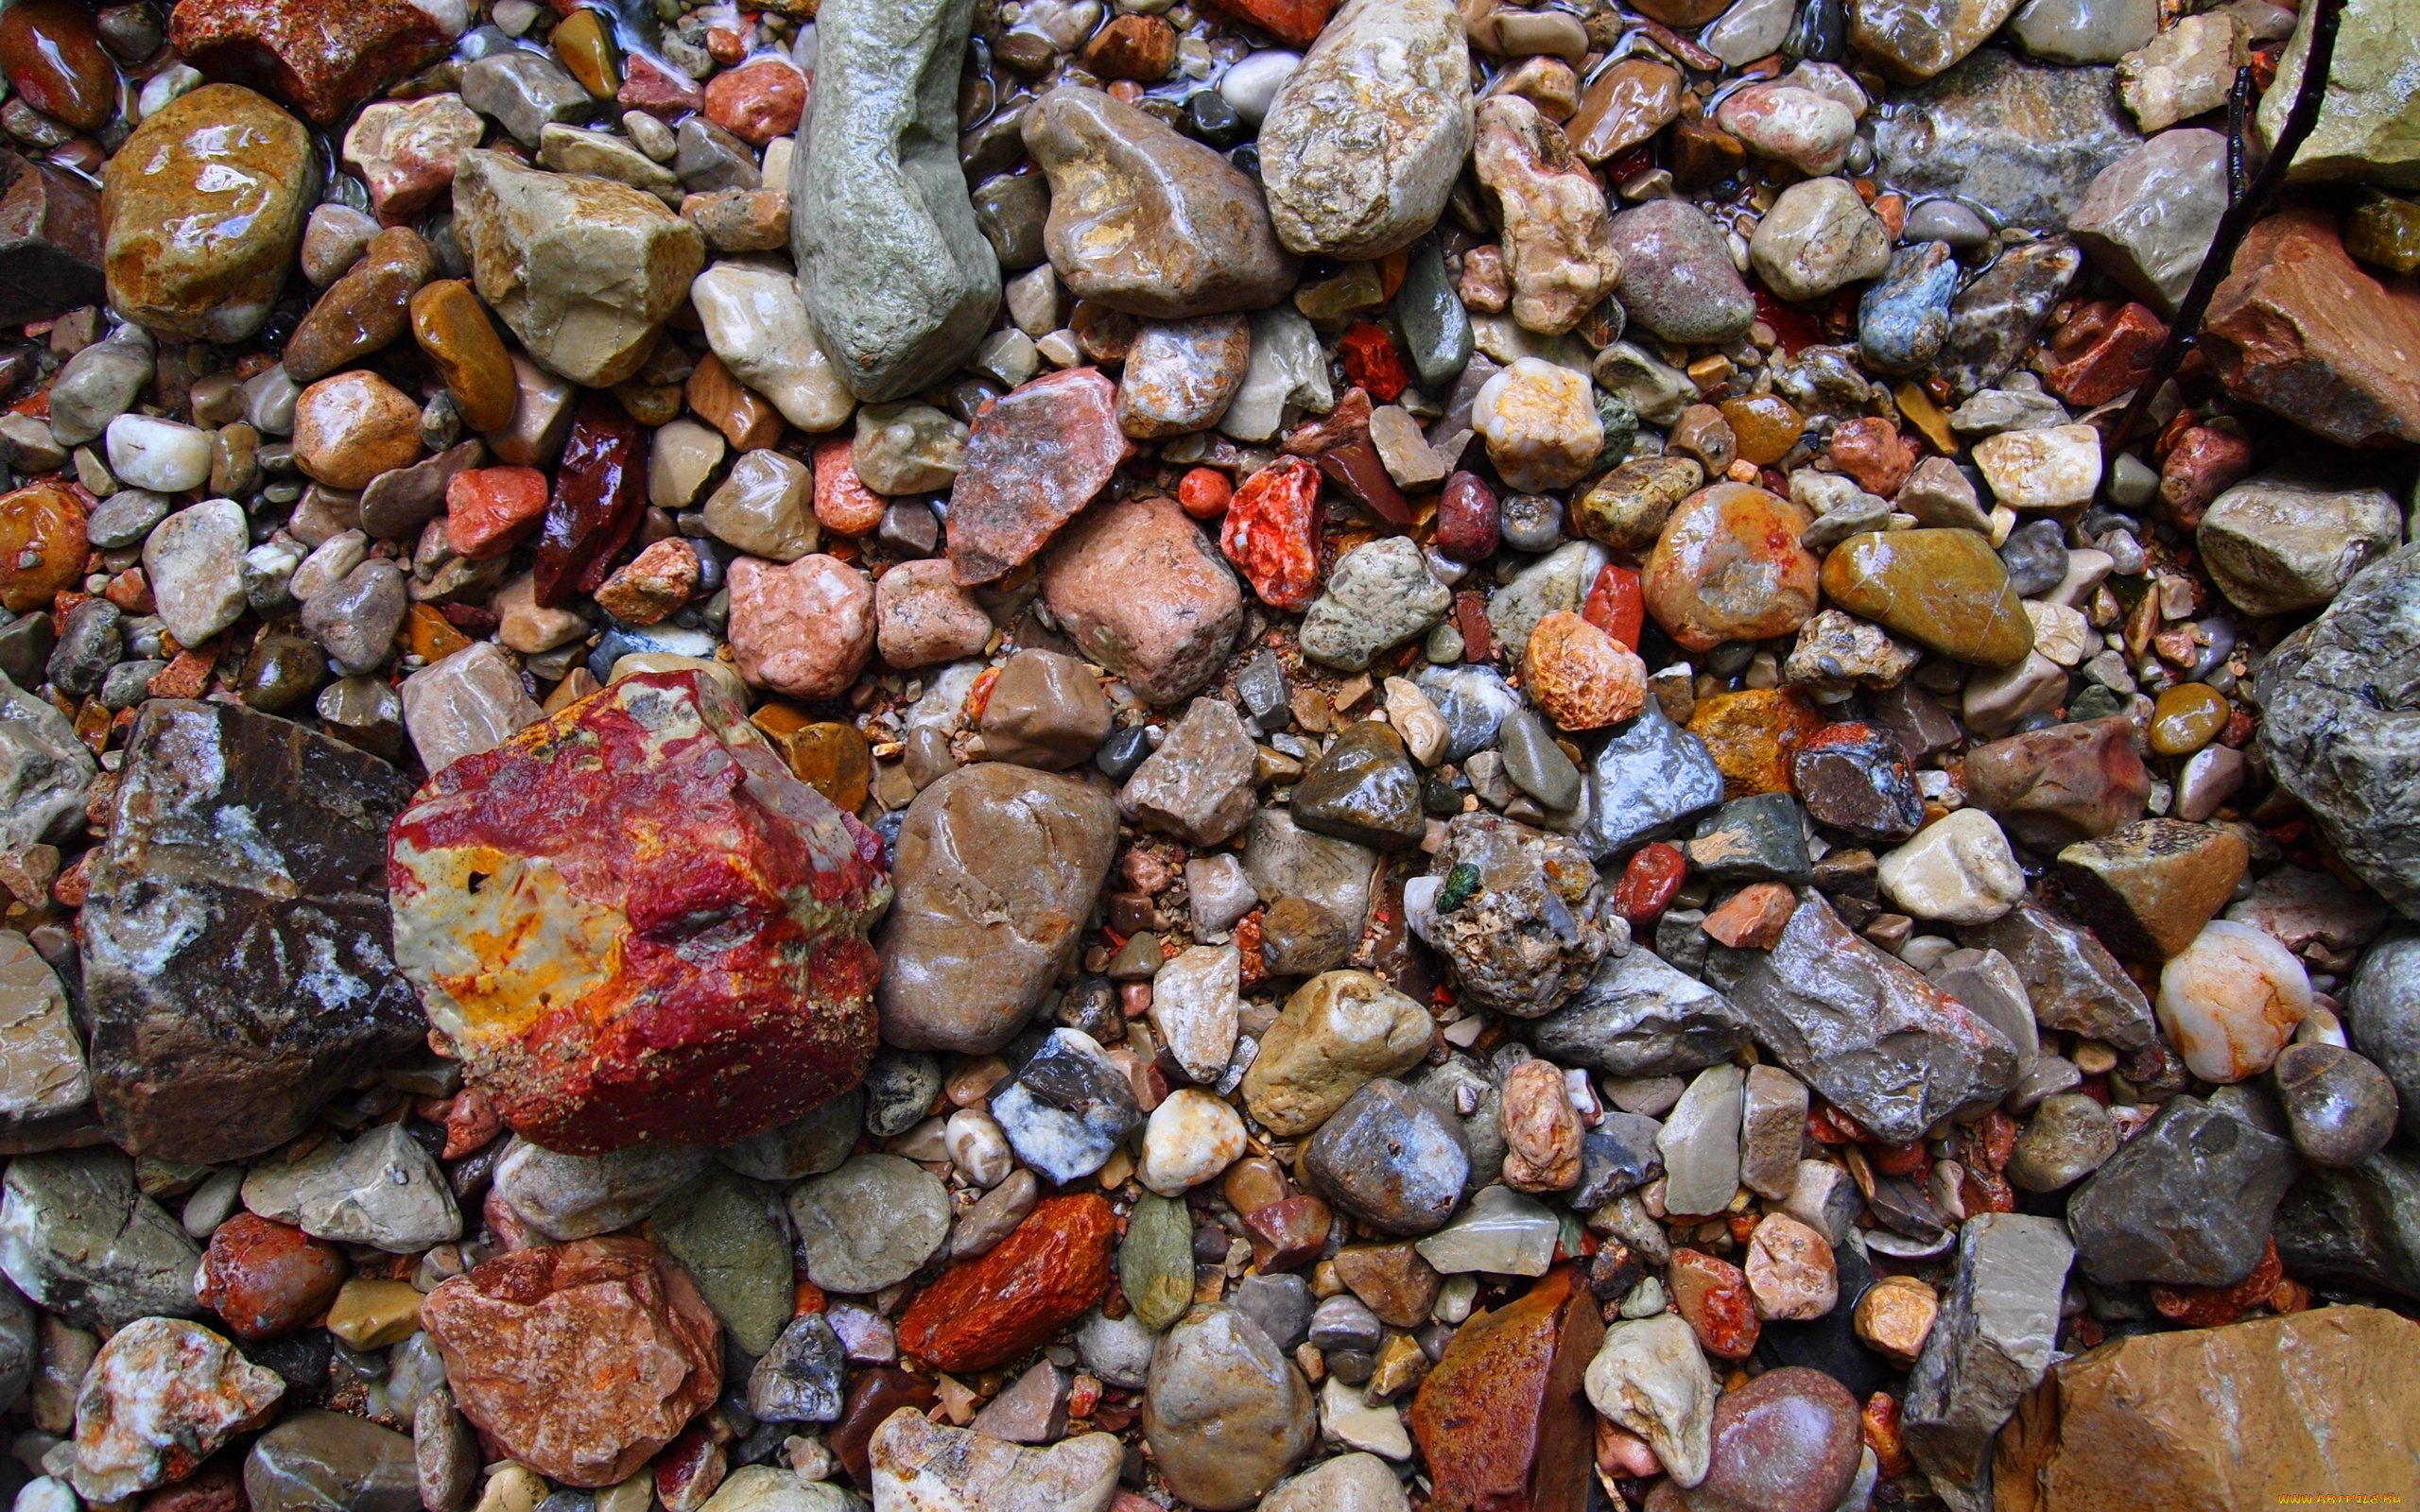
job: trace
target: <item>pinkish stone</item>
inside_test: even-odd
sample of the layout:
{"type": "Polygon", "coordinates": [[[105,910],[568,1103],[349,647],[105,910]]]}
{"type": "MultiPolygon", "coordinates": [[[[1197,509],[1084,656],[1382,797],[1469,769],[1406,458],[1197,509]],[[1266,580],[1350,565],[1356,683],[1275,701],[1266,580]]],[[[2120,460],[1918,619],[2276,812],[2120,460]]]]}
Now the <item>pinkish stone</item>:
{"type": "Polygon", "coordinates": [[[875,585],[877,642],[883,660],[895,669],[911,669],[977,654],[985,647],[994,628],[992,620],[969,592],[956,585],[949,563],[938,558],[903,562],[888,570],[875,585]]]}
{"type": "Polygon", "coordinates": [[[951,498],[946,553],[959,584],[970,586],[995,579],[1036,556],[1052,536],[1105,486],[1129,454],[1130,444],[1115,418],[1115,387],[1097,369],[1076,368],[1032,380],[980,408],[973,424],[951,498]]]}
{"type": "Polygon", "coordinates": [[[454,94],[440,94],[407,101],[382,101],[367,108],[343,139],[343,159],[366,181],[374,211],[387,223],[398,223],[426,207],[451,186],[460,153],[477,146],[485,123],[454,94]]]}
{"type": "Polygon", "coordinates": [[[717,74],[705,88],[704,113],[715,123],[758,147],[797,129],[807,99],[807,82],[799,70],[782,60],[769,58],[717,74]]]}
{"type": "Polygon", "coordinates": [[[829,555],[810,554],[785,567],[743,557],[730,567],[730,643],[741,675],[748,682],[802,698],[833,697],[845,691],[866,664],[875,640],[874,591],[864,572],[829,555]]]}

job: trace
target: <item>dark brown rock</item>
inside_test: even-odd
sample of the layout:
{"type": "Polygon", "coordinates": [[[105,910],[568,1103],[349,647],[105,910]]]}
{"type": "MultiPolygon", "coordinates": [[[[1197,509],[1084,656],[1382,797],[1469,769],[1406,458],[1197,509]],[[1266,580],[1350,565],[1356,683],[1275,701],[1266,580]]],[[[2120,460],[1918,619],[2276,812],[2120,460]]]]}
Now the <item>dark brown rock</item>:
{"type": "Polygon", "coordinates": [[[2134,722],[2122,714],[2100,719],[2055,726],[1988,743],[1968,752],[1964,770],[1969,802],[1992,814],[2013,838],[2045,851],[2108,834],[2141,816],[2152,781],[2140,757],[2134,722]]]}
{"type": "Polygon", "coordinates": [[[99,197],[87,183],[57,168],[0,149],[0,326],[34,320],[102,302],[104,291],[99,197]]]}
{"type": "Polygon", "coordinates": [[[989,754],[995,760],[1051,770],[1063,769],[1090,758],[1112,730],[1112,712],[1096,676],[1081,661],[1056,652],[1031,649],[1018,652],[1003,665],[987,700],[979,727],[989,754]]]}
{"type": "Polygon", "coordinates": [[[180,0],[170,21],[170,41],[184,60],[213,79],[244,84],[272,94],[323,127],[332,125],[353,107],[393,81],[445,54],[452,41],[429,11],[404,0],[347,0],[333,6],[322,0],[180,0]]]}

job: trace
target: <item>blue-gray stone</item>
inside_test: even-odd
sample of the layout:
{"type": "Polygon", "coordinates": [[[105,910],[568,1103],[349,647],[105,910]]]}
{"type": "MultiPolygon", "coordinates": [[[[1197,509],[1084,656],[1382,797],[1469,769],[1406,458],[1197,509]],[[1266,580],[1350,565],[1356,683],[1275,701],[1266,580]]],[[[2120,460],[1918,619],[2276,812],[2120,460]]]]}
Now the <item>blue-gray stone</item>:
{"type": "Polygon", "coordinates": [[[1055,1184],[1063,1185],[1098,1172],[1119,1143],[1144,1121],[1130,1084],[1093,1038],[1071,1027],[1055,1028],[1005,1089],[993,1099],[990,1109],[1020,1159],[1055,1184]]]}
{"type": "Polygon", "coordinates": [[[1493,668],[1471,664],[1424,667],[1412,680],[1439,710],[1450,731],[1445,760],[1459,764],[1494,742],[1504,717],[1521,706],[1519,697],[1493,668]]]}
{"type": "Polygon", "coordinates": [[[1925,367],[1938,353],[1948,333],[1950,303],[1958,286],[1959,269],[1949,246],[1940,241],[1902,247],[1894,252],[1882,277],[1865,290],[1858,306],[1858,341],[1860,353],[1871,366],[1888,372],[1910,372],[1925,367]]]}
{"type": "Polygon", "coordinates": [[[1640,715],[1616,730],[1590,765],[1588,779],[1591,817],[1576,838],[1593,859],[1601,861],[1637,844],[1669,834],[1684,821],[1722,801],[1723,778],[1703,741],[1672,723],[1651,697],[1640,715]]]}
{"type": "Polygon", "coordinates": [[[831,1422],[838,1420],[843,1407],[842,1383],[847,1362],[845,1349],[822,1313],[813,1313],[793,1319],[756,1365],[748,1379],[746,1402],[749,1412],[760,1419],[783,1422],[831,1422]]]}
{"type": "Polygon", "coordinates": [[[1413,249],[1394,305],[1395,316],[1424,388],[1440,392],[1463,371],[1474,352],[1473,329],[1437,243],[1433,238],[1413,249]]]}
{"type": "Polygon", "coordinates": [[[1562,1064],[1584,1066],[1624,1079],[1686,1074],[1730,1059],[1749,1040],[1748,1019],[1720,993],[1679,971],[1638,944],[1626,954],[1603,959],[1592,980],[1558,1010],[1535,1022],[1531,1038],[1538,1051],[1562,1064]]]}

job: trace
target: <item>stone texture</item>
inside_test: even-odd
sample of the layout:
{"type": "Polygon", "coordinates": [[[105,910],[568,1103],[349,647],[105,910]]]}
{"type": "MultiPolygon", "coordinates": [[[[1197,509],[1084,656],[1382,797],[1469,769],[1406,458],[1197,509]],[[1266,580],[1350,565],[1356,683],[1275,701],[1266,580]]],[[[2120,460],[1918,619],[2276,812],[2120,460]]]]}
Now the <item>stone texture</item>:
{"type": "Polygon", "coordinates": [[[2383,488],[2346,488],[2322,480],[2271,472],[2228,489],[2209,504],[2194,535],[2204,564],[2221,592],[2245,613],[2257,617],[2299,612],[2326,606],[2362,566],[2394,551],[2402,541],[2401,511],[2394,495],[2383,488]]]}
{"type": "Polygon", "coordinates": [[[2039,850],[2050,850],[2077,841],[2103,836],[2140,817],[2151,785],[2131,718],[2114,717],[2059,725],[1979,746],[1967,753],[1966,777],[1970,802],[1992,814],[2014,839],[2039,850]]]}
{"type": "Polygon", "coordinates": [[[876,1429],[871,1443],[873,1494],[881,1506],[908,1512],[1107,1512],[1117,1496],[1122,1447],[1110,1434],[1089,1433],[1043,1449],[1024,1448],[986,1435],[933,1423],[915,1413],[895,1413],[876,1429]]]}
{"type": "Polygon", "coordinates": [[[2203,340],[2221,378],[2237,397],[2266,405],[2317,434],[2344,445],[2408,443],[2420,437],[2420,398],[2395,377],[2406,353],[2420,346],[2420,290],[2406,281],[2382,283],[2344,253],[2333,218],[2322,211],[2308,209],[2283,213],[2256,224],[2237,252],[2230,272],[2214,296],[2203,326],[2203,340]]]}
{"type": "Polygon", "coordinates": [[[1374,975],[1358,971],[1332,971],[1314,977],[1291,993],[1275,1024],[1260,1037],[1260,1048],[1240,1087],[1255,1120],[1279,1136],[1289,1137],[1313,1132],[1369,1078],[1399,1076],[1424,1060],[1434,1030],[1426,1010],[1374,975]]]}
{"type": "Polygon", "coordinates": [[[1107,1288],[1116,1219],[1103,1197],[1089,1194],[1046,1198],[1005,1240],[982,1256],[956,1264],[912,1301],[898,1324],[901,1349],[949,1371],[983,1370],[1028,1353],[1098,1303],[1107,1288]]]}
{"type": "Polygon", "coordinates": [[[688,1277],[642,1239],[600,1238],[504,1254],[436,1288],[423,1306],[423,1323],[444,1357],[446,1373],[463,1414],[525,1465],[565,1484],[592,1488],[614,1485],[641,1468],[719,1394],[722,1375],[716,1320],[688,1277]]]}
{"type": "Polygon", "coordinates": [[[201,1254],[176,1221],[137,1189],[133,1162],[117,1150],[104,1148],[18,1156],[9,1162],[0,1204],[0,1269],[29,1302],[77,1327],[119,1329],[143,1316],[189,1314],[198,1310],[192,1285],[201,1254]]]}
{"type": "Polygon", "coordinates": [[[2079,246],[2132,293],[2151,303],[2161,316],[2171,316],[2205,257],[2224,201],[2226,139],[2219,132],[2200,129],[2162,132],[2096,176],[2068,224],[2079,246]]]}
{"type": "Polygon", "coordinates": [[[878,962],[863,933],[889,898],[878,840],[788,772],[722,683],[691,672],[631,676],[487,752],[446,767],[396,823],[389,861],[400,963],[478,1082],[515,1128],[560,1150],[586,1154],[713,1127],[723,1140],[787,1122],[855,1081],[874,1047],[870,997],[878,962]],[[700,876],[652,864],[626,816],[672,816],[714,840],[721,861],[700,876]],[[578,918],[578,936],[533,931],[542,919],[578,918]],[[499,789],[519,795],[510,805],[491,801],[499,789]]]}
{"type": "MultiPolygon", "coordinates": [[[[1884,173],[1906,190],[1951,195],[1985,207],[2005,221],[2061,231],[2097,176],[2133,147],[2138,139],[2119,109],[2110,70],[2033,65],[1997,49],[1982,49],[1909,94],[1901,110],[1877,126],[1875,140],[1884,173]]],[[[2003,0],[1971,0],[1947,8],[1969,15],[2010,9],[2003,0]]],[[[1915,23],[1918,38],[1929,7],[1890,1],[1889,9],[1915,23]]],[[[1939,41],[1954,47],[1954,32],[1942,32],[1939,41]]]]}
{"type": "Polygon", "coordinates": [[[1582,1512],[1588,1503],[1592,1425],[1581,1393],[1583,1376],[1606,1338],[1603,1325],[1577,1266],[1552,1269],[1518,1299],[1458,1330],[1413,1401],[1409,1421],[1435,1485],[1430,1505],[1440,1512],[1478,1512],[1484,1508],[1519,1505],[1542,1512],[1582,1512]]]}
{"type": "Polygon", "coordinates": [[[1820,582],[1826,596],[1847,611],[1876,620],[1892,631],[1956,660],[1999,669],[2022,662],[2033,644],[2033,627],[2000,559],[1983,538],[1964,529],[1920,529],[1856,534],[1840,542],[1824,559],[1820,582]]]}
{"type": "Polygon", "coordinates": [[[2221,827],[2146,818],[2099,839],[2075,843],[2059,852],[2058,877],[2075,914],[2114,949],[2129,955],[2161,960],[2184,951],[2231,896],[2249,861],[2249,847],[2240,836],[2221,827]]]}
{"type": "Polygon", "coordinates": [[[1747,1021],[1722,993],[1681,972],[1643,947],[1635,944],[1626,954],[1606,956],[1590,981],[1555,1012],[1534,1022],[1533,1040],[1539,1050],[1564,1063],[1588,1066],[1616,1077],[1631,1078],[1686,1074],[1729,1058],[1748,1039],[1747,1021]]]}
{"type": "Polygon", "coordinates": [[[278,1376],[247,1361],[224,1338],[198,1325],[176,1318],[143,1318],[113,1333],[97,1356],[78,1395],[73,1484],[85,1498],[112,1502],[185,1477],[233,1435],[268,1418],[286,1387],[278,1376]]]}
{"type": "Polygon", "coordinates": [[[1172,498],[1150,496],[1123,500],[1082,515],[1064,531],[1044,561],[1042,579],[1045,599],[1077,646],[1154,703],[1171,704],[1191,695],[1219,672],[1243,623],[1242,596],[1223,558],[1172,498]]]}
{"type": "MultiPolygon", "coordinates": [[[[2389,63],[2410,16],[2405,7],[2384,0],[2344,8],[2316,129],[2296,152],[2289,181],[2360,179],[2403,189],[2420,187],[2420,126],[2411,80],[2389,63]]],[[[2263,97],[2254,121],[2260,142],[2274,146],[2308,64],[2311,27],[2300,20],[2278,65],[2278,81],[2263,97]]]]}
{"type": "Polygon", "coordinates": [[[2083,1274],[2102,1286],[2145,1280],[2171,1285],[2227,1285],[2240,1280],[2259,1262],[2277,1205],[2301,1166],[2290,1143],[2195,1098],[2180,1096],[2166,1102],[2149,1125],[2128,1142],[2069,1199],[2069,1220],[2083,1274]]]}
{"type": "Polygon", "coordinates": [[[1993,1439],[2023,1397],[2039,1383],[2054,1353],[2066,1278],[2076,1249],[2057,1219],[1988,1211],[1970,1218],[1961,1228],[1951,1286],[1911,1372],[1905,1400],[1904,1435],[1909,1453],[1927,1472],[1938,1494],[1962,1512],[1979,1512],[1990,1506],[1988,1471],[1993,1439]]]}
{"type": "Polygon", "coordinates": [[[389,82],[442,56],[462,28],[461,19],[446,20],[441,8],[414,5],[402,0],[370,0],[332,12],[306,0],[223,0],[178,7],[170,20],[169,35],[178,52],[208,77],[266,90],[324,128],[389,82]]]}
{"type": "Polygon", "coordinates": [[[1000,763],[988,763],[956,771],[925,789],[910,806],[894,849],[897,897],[879,940],[885,968],[876,992],[885,1040],[904,1048],[944,1048],[983,1055],[1006,1043],[1075,954],[1085,912],[1105,880],[1115,841],[1116,814],[1106,791],[1076,780],[1000,763]]]}
{"type": "Polygon", "coordinates": [[[1298,1369],[1258,1325],[1235,1307],[1215,1304],[1196,1310],[1164,1335],[1153,1355],[1141,1424],[1168,1487],[1191,1505],[1216,1512],[1236,1512],[1254,1505],[1311,1447],[1317,1432],[1309,1389],[1298,1369]]]}
{"type": "Polygon", "coordinates": [[[963,462],[952,489],[947,544],[952,568],[962,586],[988,582],[1030,559],[1105,486],[1131,449],[1115,420],[1115,387],[1096,369],[1086,367],[1046,375],[1021,386],[979,410],[968,437],[963,462]]]}

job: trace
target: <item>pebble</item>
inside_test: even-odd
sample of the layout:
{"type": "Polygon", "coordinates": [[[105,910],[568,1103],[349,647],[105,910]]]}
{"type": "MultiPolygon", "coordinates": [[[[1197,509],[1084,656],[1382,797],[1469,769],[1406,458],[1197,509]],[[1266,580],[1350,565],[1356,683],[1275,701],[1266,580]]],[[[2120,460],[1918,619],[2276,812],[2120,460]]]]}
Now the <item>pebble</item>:
{"type": "Polygon", "coordinates": [[[1727,97],[1716,111],[1716,122],[1757,155],[1780,160],[1809,175],[1829,175],[1842,166],[1857,126],[1856,114],[1846,106],[1816,91],[1787,83],[1752,84],[1727,97]]]}
{"type": "Polygon", "coordinates": [[[1755,317],[1755,306],[1731,258],[1719,228],[1701,211],[1685,200],[1653,199],[1614,215],[1610,234],[1623,272],[1616,292],[1631,318],[1666,341],[1683,344],[1722,343],[1745,335],[1755,317]]]}
{"type": "Polygon", "coordinates": [[[1891,256],[1888,234],[1846,180],[1827,177],[1806,180],[1785,190],[1758,224],[1750,243],[1750,261],[1768,287],[1783,299],[1795,301],[1821,299],[1847,284],[1876,278],[1884,272],[1891,256]]]}
{"type": "Polygon", "coordinates": [[[1881,857],[1877,880],[1893,902],[1914,918],[1961,924],[1985,924],[2008,912],[2024,894],[2025,880],[2004,833],[1988,813],[1963,808],[1927,827],[1912,839],[1881,857]]]}
{"type": "Polygon", "coordinates": [[[1729,641],[1760,639],[1793,632],[1815,613],[1818,563],[1799,541],[1806,518],[1793,504],[1755,487],[1720,482],[1683,500],[1666,520],[1644,572],[1646,611],[1679,644],[1701,652],[1729,641]]]}
{"type": "Polygon", "coordinates": [[[870,1154],[856,1157],[829,1175],[810,1179],[792,1190],[787,1204],[809,1278],[830,1291],[869,1295],[906,1279],[934,1255],[947,1234],[951,1211],[942,1182],[909,1161],[889,1155],[870,1154]]]}
{"type": "Polygon", "coordinates": [[[1535,357],[1522,357],[1485,382],[1473,404],[1470,421],[1486,444],[1489,458],[1509,487],[1529,491],[1567,487],[1586,473],[1604,446],[1604,428],[1595,410],[1587,379],[1568,369],[1535,357]]]}
{"type": "Polygon", "coordinates": [[[1634,717],[1644,705],[1647,695],[1644,665],[1633,652],[1594,625],[1568,611],[1555,611],[1542,618],[1530,636],[1524,659],[1525,681],[1540,711],[1565,731],[1600,729],[1634,717]]]}
{"type": "Polygon", "coordinates": [[[2250,1273],[2258,1262],[2279,1200],[2301,1163],[2292,1143],[2192,1097],[2174,1097],[2067,1199],[2078,1263],[2086,1278],[2101,1285],[2146,1280],[2170,1285],[2229,1285],[2250,1273]]]}
{"type": "Polygon", "coordinates": [[[1144,1434],[1169,1488],[1191,1503],[1207,1507],[1238,1507],[1252,1504],[1276,1485],[1311,1446],[1318,1431],[1311,1394],[1300,1372],[1255,1323],[1235,1308],[1213,1305],[1191,1314],[1163,1336],[1153,1354],[1143,1413],[1144,1434]]]}
{"type": "Polygon", "coordinates": [[[1469,1149],[1459,1124],[1395,1080],[1376,1077],[1363,1084],[1314,1134],[1301,1156],[1305,1173],[1331,1202],[1385,1234],[1419,1234],[1435,1229],[1459,1207],[1470,1167],[1469,1149]]]}
{"type": "Polygon", "coordinates": [[[829,556],[815,554],[780,567],[743,558],[730,566],[731,641],[738,672],[752,684],[804,698],[827,697],[844,689],[863,668],[873,648],[877,631],[876,595],[864,572],[829,556]]]}

